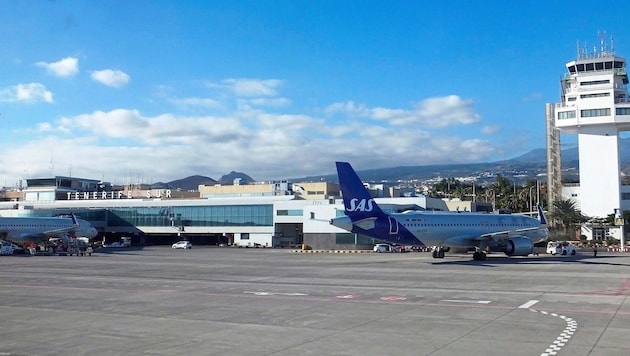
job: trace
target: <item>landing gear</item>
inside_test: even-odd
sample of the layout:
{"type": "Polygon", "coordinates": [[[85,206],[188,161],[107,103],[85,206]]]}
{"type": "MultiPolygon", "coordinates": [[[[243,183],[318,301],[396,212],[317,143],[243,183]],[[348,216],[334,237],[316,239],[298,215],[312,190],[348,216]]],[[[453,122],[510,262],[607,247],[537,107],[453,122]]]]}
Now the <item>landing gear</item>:
{"type": "Polygon", "coordinates": [[[473,254],[473,260],[478,261],[485,261],[487,257],[486,253],[484,252],[479,251],[475,251],[473,254]]]}
{"type": "Polygon", "coordinates": [[[446,249],[440,246],[435,246],[432,252],[432,257],[435,258],[444,258],[445,253],[446,249]]]}

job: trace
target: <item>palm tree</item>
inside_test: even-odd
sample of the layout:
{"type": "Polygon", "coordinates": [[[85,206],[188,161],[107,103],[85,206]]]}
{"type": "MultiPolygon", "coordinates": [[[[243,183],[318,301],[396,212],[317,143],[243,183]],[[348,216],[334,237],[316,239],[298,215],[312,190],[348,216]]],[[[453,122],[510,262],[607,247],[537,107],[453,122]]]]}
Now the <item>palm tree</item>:
{"type": "Polygon", "coordinates": [[[568,231],[573,231],[582,223],[588,221],[588,217],[582,215],[581,211],[576,207],[576,203],[570,199],[560,200],[554,201],[550,213],[550,217],[561,224],[565,235],[568,235],[568,231]]]}

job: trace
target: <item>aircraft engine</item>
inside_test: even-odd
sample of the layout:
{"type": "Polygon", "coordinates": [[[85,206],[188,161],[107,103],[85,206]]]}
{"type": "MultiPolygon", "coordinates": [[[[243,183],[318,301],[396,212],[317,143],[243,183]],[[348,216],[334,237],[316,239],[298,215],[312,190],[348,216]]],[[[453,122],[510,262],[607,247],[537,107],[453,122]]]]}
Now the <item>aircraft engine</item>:
{"type": "Polygon", "coordinates": [[[516,236],[506,241],[505,254],[508,256],[527,256],[533,252],[534,245],[532,241],[528,238],[520,236],[516,236]]]}

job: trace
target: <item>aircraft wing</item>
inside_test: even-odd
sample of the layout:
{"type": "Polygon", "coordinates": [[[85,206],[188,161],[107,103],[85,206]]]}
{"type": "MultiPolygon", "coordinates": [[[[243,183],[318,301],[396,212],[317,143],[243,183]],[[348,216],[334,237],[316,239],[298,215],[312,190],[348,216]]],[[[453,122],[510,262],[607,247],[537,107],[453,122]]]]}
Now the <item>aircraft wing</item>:
{"type": "Polygon", "coordinates": [[[37,233],[40,234],[54,236],[56,236],[60,234],[60,233],[64,233],[72,230],[76,228],[76,226],[68,226],[68,227],[56,229],[53,229],[37,233]]]}
{"type": "Polygon", "coordinates": [[[515,236],[519,236],[523,234],[528,232],[540,230],[540,227],[529,227],[531,228],[526,228],[514,230],[510,230],[500,231],[489,233],[481,235],[476,239],[483,240],[492,238],[493,239],[498,239],[509,238],[515,236]]]}
{"type": "Polygon", "coordinates": [[[67,232],[79,227],[79,224],[74,214],[71,214],[72,224],[72,225],[67,227],[55,229],[53,229],[41,232],[41,234],[48,235],[57,235],[61,233],[67,232]]]}

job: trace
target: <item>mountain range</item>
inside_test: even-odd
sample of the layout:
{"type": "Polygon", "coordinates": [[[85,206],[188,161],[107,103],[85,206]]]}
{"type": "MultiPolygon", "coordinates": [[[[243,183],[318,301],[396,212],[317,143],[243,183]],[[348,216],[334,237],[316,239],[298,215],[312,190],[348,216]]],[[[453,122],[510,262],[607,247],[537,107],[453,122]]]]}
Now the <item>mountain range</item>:
{"type": "Polygon", "coordinates": [[[165,183],[163,182],[158,182],[151,185],[152,189],[170,189],[190,191],[193,190],[198,190],[198,185],[213,185],[217,184],[228,185],[232,185],[237,178],[240,184],[247,184],[255,182],[255,180],[246,174],[233,171],[228,174],[224,175],[218,180],[205,176],[199,175],[195,175],[180,179],[165,183]]]}
{"type": "MultiPolygon", "coordinates": [[[[483,163],[473,163],[415,166],[402,166],[356,171],[363,180],[374,182],[425,181],[446,178],[474,177],[477,183],[493,182],[498,174],[516,182],[521,183],[531,179],[546,179],[547,163],[546,148],[535,149],[520,156],[507,160],[483,163]]],[[[156,183],[151,186],[155,189],[168,189],[197,190],[199,184],[215,184],[232,185],[235,179],[240,179],[240,184],[247,184],[256,181],[245,173],[233,171],[217,180],[208,177],[197,175],[165,183],[156,183]]],[[[574,181],[579,180],[578,171],[579,164],[577,147],[573,147],[562,150],[562,158],[563,180],[574,181]]],[[[619,142],[620,148],[619,152],[621,161],[622,171],[630,173],[630,138],[620,138],[619,142]]],[[[287,180],[294,182],[314,182],[323,181],[338,182],[337,173],[331,174],[291,178],[287,180]]]]}

